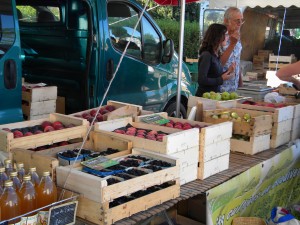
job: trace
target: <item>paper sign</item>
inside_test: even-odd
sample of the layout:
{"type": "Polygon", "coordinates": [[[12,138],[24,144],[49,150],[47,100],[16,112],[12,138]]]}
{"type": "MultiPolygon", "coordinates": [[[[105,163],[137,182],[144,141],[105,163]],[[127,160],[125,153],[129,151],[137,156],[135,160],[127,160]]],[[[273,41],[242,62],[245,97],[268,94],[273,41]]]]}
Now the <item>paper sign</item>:
{"type": "Polygon", "coordinates": [[[52,207],[49,211],[48,224],[49,225],[70,225],[75,224],[76,218],[76,213],[77,209],[78,201],[73,201],[67,203],[52,207]]]}
{"type": "Polygon", "coordinates": [[[152,115],[144,117],[141,118],[142,121],[149,124],[155,124],[162,125],[167,123],[171,121],[159,115],[155,114],[156,115],[152,115]]]}

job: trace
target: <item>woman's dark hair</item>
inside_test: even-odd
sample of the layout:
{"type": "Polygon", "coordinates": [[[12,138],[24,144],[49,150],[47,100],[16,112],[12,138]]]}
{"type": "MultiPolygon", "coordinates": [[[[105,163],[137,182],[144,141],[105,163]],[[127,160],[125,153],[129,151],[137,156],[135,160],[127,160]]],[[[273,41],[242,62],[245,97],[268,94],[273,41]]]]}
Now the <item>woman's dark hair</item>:
{"type": "Polygon", "coordinates": [[[216,47],[217,49],[221,41],[223,41],[225,37],[225,32],[226,34],[227,30],[226,26],[222,24],[218,24],[214,23],[209,26],[200,45],[199,55],[204,51],[208,51],[212,54],[214,54],[216,47]]]}

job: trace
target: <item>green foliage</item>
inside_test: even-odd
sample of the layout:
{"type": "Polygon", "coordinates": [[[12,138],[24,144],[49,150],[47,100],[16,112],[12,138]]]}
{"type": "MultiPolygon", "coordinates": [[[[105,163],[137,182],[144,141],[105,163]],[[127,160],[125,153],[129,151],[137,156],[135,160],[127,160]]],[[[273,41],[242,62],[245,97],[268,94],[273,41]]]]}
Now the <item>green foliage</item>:
{"type": "MultiPolygon", "coordinates": [[[[198,58],[199,42],[199,24],[196,22],[192,22],[186,21],[185,23],[184,38],[184,44],[183,55],[184,57],[193,58],[198,58]]],[[[174,41],[175,49],[178,53],[179,41],[180,26],[179,22],[169,19],[156,19],[156,21],[166,37],[171,39],[174,41]]]]}

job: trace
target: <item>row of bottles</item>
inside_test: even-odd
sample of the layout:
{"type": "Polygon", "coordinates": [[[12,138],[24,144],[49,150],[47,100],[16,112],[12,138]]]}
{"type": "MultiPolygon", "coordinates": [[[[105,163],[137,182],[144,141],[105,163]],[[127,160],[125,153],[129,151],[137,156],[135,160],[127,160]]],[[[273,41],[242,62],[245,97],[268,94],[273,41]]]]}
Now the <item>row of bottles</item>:
{"type": "MultiPolygon", "coordinates": [[[[57,190],[55,185],[50,176],[50,174],[48,171],[43,173],[43,177],[40,180],[35,168],[30,168],[29,173],[25,175],[25,169],[21,181],[18,175],[19,175],[17,171],[10,170],[6,170],[7,167],[3,168],[3,166],[0,170],[0,183],[2,182],[4,185],[2,190],[2,185],[0,185],[0,221],[5,220],[9,220],[15,217],[28,213],[27,217],[37,214],[37,212],[30,213],[30,212],[48,205],[57,201],[57,190]],[[9,176],[7,176],[6,171],[9,172],[9,176]]],[[[21,221],[19,219],[15,221],[10,221],[10,223],[15,223],[21,221]]],[[[45,208],[40,210],[43,211],[49,210],[49,208],[45,208]]]]}

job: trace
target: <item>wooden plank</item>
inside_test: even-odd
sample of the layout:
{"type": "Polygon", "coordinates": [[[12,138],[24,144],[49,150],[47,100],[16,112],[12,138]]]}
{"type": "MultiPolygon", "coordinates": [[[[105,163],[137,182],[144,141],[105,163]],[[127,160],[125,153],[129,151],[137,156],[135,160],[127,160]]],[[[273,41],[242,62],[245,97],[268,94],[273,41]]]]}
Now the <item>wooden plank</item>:
{"type": "Polygon", "coordinates": [[[31,102],[28,104],[30,105],[22,104],[22,108],[23,114],[25,114],[27,116],[31,116],[47,114],[54,113],[56,112],[56,100],[47,100],[49,101],[31,102]]]}
{"type": "Polygon", "coordinates": [[[292,141],[297,139],[300,138],[300,117],[296,117],[298,118],[294,118],[292,124],[291,139],[292,141]]]}
{"type": "Polygon", "coordinates": [[[61,114],[65,114],[65,104],[66,106],[65,101],[65,97],[61,96],[57,96],[56,105],[56,112],[61,114]]]}
{"type": "Polygon", "coordinates": [[[274,136],[279,136],[281,134],[285,134],[283,133],[290,132],[292,129],[292,125],[293,119],[291,119],[283,121],[276,123],[277,122],[273,123],[273,125],[271,135],[274,136]]]}
{"type": "Polygon", "coordinates": [[[198,172],[198,179],[200,179],[202,180],[207,178],[213,175],[229,168],[229,155],[231,154],[227,154],[206,162],[201,162],[199,163],[198,172]]]}
{"type": "Polygon", "coordinates": [[[41,87],[29,89],[26,91],[22,91],[22,100],[29,102],[36,102],[52,100],[56,100],[57,98],[57,87],[55,86],[44,86],[46,87],[41,87]]]}
{"type": "Polygon", "coordinates": [[[197,179],[197,176],[198,162],[197,163],[188,165],[189,166],[180,167],[180,185],[183,185],[187,183],[197,179]]]}
{"type": "Polygon", "coordinates": [[[240,152],[252,155],[262,151],[266,150],[270,148],[270,134],[265,134],[267,135],[263,135],[252,137],[250,137],[250,141],[239,140],[234,138],[231,138],[230,147],[231,151],[240,152]]]}
{"type": "Polygon", "coordinates": [[[229,154],[230,152],[230,138],[205,146],[200,146],[199,158],[199,162],[205,162],[215,159],[213,158],[217,158],[223,155],[229,154]]]}
{"type": "Polygon", "coordinates": [[[44,119],[49,118],[49,114],[50,116],[49,112],[48,114],[37,115],[33,115],[25,116],[24,118],[27,120],[33,120],[44,119]]]}
{"type": "Polygon", "coordinates": [[[271,142],[270,147],[272,148],[276,148],[280,146],[289,142],[291,138],[291,132],[285,132],[287,133],[283,133],[277,136],[271,136],[271,142]]]}

